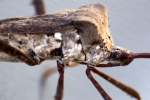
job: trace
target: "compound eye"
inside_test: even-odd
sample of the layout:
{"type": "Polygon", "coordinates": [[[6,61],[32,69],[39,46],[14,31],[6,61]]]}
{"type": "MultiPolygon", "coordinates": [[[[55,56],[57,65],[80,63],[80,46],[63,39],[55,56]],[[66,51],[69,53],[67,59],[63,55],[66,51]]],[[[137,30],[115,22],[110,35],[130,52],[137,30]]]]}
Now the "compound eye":
{"type": "Polygon", "coordinates": [[[115,51],[117,52],[112,52],[110,56],[110,59],[116,59],[116,60],[120,58],[120,56],[119,52],[115,51]]]}

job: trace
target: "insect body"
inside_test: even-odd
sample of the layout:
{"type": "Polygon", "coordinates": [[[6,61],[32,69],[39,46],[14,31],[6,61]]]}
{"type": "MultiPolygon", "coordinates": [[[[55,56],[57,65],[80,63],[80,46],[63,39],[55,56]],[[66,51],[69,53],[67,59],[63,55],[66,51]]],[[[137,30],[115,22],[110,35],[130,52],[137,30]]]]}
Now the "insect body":
{"type": "Polygon", "coordinates": [[[96,69],[95,67],[111,67],[128,65],[132,61],[136,58],[150,58],[150,53],[134,53],[127,50],[114,45],[112,41],[112,38],[109,31],[108,24],[108,20],[107,9],[103,5],[99,4],[90,5],[84,6],[76,10],[72,10],[61,13],[59,13],[52,15],[46,15],[28,18],[16,18],[4,20],[0,21],[0,54],[3,55],[0,59],[10,61],[21,61],[26,63],[30,65],[36,65],[41,63],[42,61],[50,59],[57,59],[57,63],[58,71],[60,75],[57,87],[56,95],[54,100],[62,100],[63,96],[64,72],[64,66],[71,66],[75,64],[82,64],[87,65],[86,73],[88,77],[95,87],[105,100],[113,100],[106,92],[102,87],[94,78],[91,73],[92,72],[100,76],[126,93],[131,96],[139,100],[141,99],[139,95],[135,90],[128,86],[114,79],[102,72],[96,69]]]}
{"type": "Polygon", "coordinates": [[[49,57],[48,53],[52,50],[56,48],[59,48],[61,43],[56,41],[55,39],[51,37],[46,35],[47,34],[41,34],[37,35],[31,34],[14,34],[5,33],[1,34],[1,40],[3,47],[0,49],[3,49],[8,48],[8,52],[6,49],[5,52],[13,56],[17,56],[15,57],[17,58],[24,61],[25,62],[30,65],[39,64],[42,60],[43,58],[43,60],[49,57]],[[13,48],[13,51],[9,51],[9,48],[13,48]],[[19,53],[19,55],[17,54],[12,54],[15,53],[19,53]],[[44,49],[44,53],[43,51],[44,49]],[[52,47],[53,46],[55,47],[52,47]]]}

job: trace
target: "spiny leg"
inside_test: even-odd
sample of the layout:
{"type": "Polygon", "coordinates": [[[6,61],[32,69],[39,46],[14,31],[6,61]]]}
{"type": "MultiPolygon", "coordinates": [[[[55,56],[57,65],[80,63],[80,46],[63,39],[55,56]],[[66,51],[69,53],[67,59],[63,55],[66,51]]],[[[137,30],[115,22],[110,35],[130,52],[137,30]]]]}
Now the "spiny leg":
{"type": "Polygon", "coordinates": [[[137,98],[137,100],[141,100],[140,96],[138,92],[132,88],[126,85],[115,79],[108,75],[107,75],[104,73],[96,69],[97,68],[90,67],[91,72],[92,71],[103,78],[108,81],[112,84],[114,85],[129,95],[133,97],[137,98]]]}
{"type": "Polygon", "coordinates": [[[57,63],[58,71],[60,76],[59,77],[58,84],[57,85],[57,89],[55,97],[55,100],[62,100],[63,96],[64,86],[64,65],[62,61],[60,60],[58,60],[57,63]]]}
{"type": "Polygon", "coordinates": [[[86,74],[87,76],[93,84],[98,91],[102,96],[104,99],[105,100],[112,100],[112,99],[106,92],[102,87],[94,78],[91,73],[92,69],[91,71],[91,67],[88,67],[86,70],[86,74]]]}

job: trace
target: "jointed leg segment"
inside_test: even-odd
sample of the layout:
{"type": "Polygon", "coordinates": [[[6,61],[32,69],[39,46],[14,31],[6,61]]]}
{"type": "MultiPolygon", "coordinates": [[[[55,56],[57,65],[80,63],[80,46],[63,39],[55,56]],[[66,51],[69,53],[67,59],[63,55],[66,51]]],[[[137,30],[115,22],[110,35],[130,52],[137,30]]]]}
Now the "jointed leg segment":
{"type": "MultiPolygon", "coordinates": [[[[93,84],[100,94],[101,94],[104,99],[105,100],[112,100],[111,96],[109,96],[99,83],[95,80],[91,72],[92,72],[100,76],[104,79],[106,80],[115,86],[120,89],[124,92],[133,97],[137,99],[137,100],[141,100],[140,96],[137,91],[130,87],[124,84],[108,75],[100,71],[95,68],[93,67],[95,66],[87,66],[87,68],[86,72],[87,76],[93,84]]],[[[57,92],[56,90],[55,100],[62,100],[63,96],[64,84],[64,65],[62,61],[60,60],[57,61],[57,66],[59,74],[60,75],[59,78],[57,86],[57,92]]],[[[45,84],[45,80],[49,77],[48,76],[56,72],[57,71],[54,67],[54,69],[47,70],[43,75],[44,82],[45,84]]]]}
{"type": "Polygon", "coordinates": [[[46,82],[48,79],[48,77],[51,77],[54,73],[58,72],[57,68],[55,67],[51,68],[49,68],[44,71],[40,79],[40,84],[39,88],[40,86],[39,95],[39,100],[43,100],[45,88],[46,82]]]}
{"type": "Polygon", "coordinates": [[[113,100],[111,98],[102,87],[94,78],[91,73],[92,69],[91,68],[93,67],[88,67],[86,71],[87,76],[93,84],[98,91],[102,96],[104,99],[105,100],[113,100]]]}
{"type": "Polygon", "coordinates": [[[104,73],[100,71],[95,68],[88,66],[87,70],[86,71],[88,77],[92,77],[89,79],[94,82],[92,82],[96,88],[101,94],[102,95],[105,100],[112,100],[110,99],[106,99],[104,98],[108,98],[108,96],[107,95],[103,95],[100,91],[102,91],[102,89],[100,89],[96,86],[100,85],[96,82],[93,81],[96,81],[93,77],[90,72],[91,71],[100,76],[109,82],[114,85],[118,88],[120,89],[129,95],[136,98],[137,100],[141,100],[140,96],[137,91],[128,86],[127,86],[119,81],[115,79],[110,76],[109,76],[104,73]]]}
{"type": "Polygon", "coordinates": [[[59,77],[58,84],[57,85],[57,89],[55,97],[55,100],[62,100],[63,96],[64,86],[64,65],[62,61],[60,60],[58,60],[57,63],[58,71],[60,76],[59,77]]]}

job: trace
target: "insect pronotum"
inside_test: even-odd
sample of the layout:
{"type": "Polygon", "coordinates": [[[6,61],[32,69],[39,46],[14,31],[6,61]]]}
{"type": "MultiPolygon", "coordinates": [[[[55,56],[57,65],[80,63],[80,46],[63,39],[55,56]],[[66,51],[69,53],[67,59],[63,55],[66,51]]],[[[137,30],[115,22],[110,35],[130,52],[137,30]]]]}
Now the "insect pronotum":
{"type": "MultiPolygon", "coordinates": [[[[57,86],[57,92],[56,90],[55,100],[62,100],[63,96],[64,74],[64,68],[73,66],[79,64],[83,64],[87,66],[86,72],[87,76],[92,83],[105,100],[112,100],[112,99],[97,81],[96,81],[91,73],[97,74],[124,92],[138,100],[141,100],[140,96],[137,91],[119,81],[114,79],[106,74],[97,69],[97,68],[124,66],[130,64],[134,59],[139,58],[150,58],[150,53],[135,53],[123,48],[121,48],[113,44],[112,38],[109,31],[107,9],[103,5],[99,4],[95,4],[91,5],[87,5],[75,10],[69,10],[50,15],[45,15],[33,17],[25,18],[13,18],[0,21],[0,60],[3,61],[19,62],[20,61],[24,62],[29,65],[35,65],[39,64],[44,61],[50,59],[57,59],[57,66],[59,74],[60,74],[57,86]]],[[[43,79],[48,76],[50,72],[43,74],[43,79]]]]}

